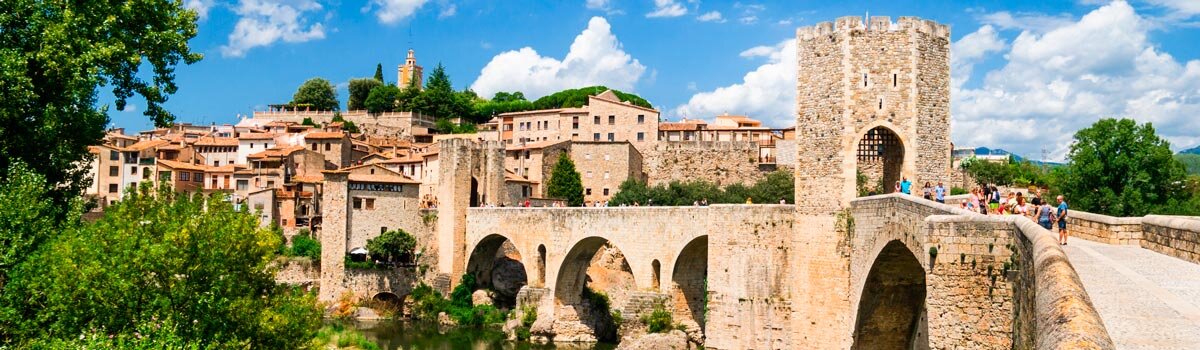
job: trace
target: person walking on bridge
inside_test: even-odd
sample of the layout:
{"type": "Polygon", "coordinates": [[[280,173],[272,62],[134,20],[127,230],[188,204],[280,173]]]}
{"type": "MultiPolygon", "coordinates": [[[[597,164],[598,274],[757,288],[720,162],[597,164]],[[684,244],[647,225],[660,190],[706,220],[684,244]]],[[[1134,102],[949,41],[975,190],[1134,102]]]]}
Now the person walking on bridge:
{"type": "Polygon", "coordinates": [[[911,195],[912,187],[912,182],[905,177],[901,180],[900,187],[902,193],[911,195]]]}
{"type": "Polygon", "coordinates": [[[1059,241],[1061,245],[1066,245],[1068,236],[1067,225],[1068,204],[1065,201],[1064,196],[1058,194],[1057,199],[1058,203],[1057,212],[1057,217],[1059,232],[1059,241]]]}
{"type": "Polygon", "coordinates": [[[945,200],[946,190],[942,182],[939,182],[937,186],[934,190],[935,194],[935,200],[939,203],[945,204],[945,200]]]}

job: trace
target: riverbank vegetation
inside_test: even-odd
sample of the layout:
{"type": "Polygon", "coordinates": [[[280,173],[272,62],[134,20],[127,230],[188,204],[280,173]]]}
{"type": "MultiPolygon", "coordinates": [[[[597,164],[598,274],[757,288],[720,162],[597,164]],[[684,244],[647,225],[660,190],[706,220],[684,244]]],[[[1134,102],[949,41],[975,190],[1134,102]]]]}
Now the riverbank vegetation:
{"type": "Polygon", "coordinates": [[[741,204],[749,201],[762,204],[776,204],[783,200],[790,204],[795,204],[794,177],[791,171],[780,170],[767,174],[764,178],[749,186],[736,183],[723,187],[711,182],[699,180],[685,182],[673,181],[669,183],[650,186],[643,182],[631,179],[622,183],[618,191],[609,202],[609,206],[629,205],[678,206],[690,206],[705,200],[710,204],[741,204]]]}

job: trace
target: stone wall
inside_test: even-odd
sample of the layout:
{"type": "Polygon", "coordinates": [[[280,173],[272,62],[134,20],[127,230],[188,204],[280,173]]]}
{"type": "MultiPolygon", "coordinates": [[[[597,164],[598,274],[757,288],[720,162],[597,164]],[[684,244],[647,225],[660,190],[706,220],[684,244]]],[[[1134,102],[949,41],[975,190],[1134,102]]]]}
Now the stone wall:
{"type": "Polygon", "coordinates": [[[1142,220],[1138,218],[1120,218],[1074,210],[1070,210],[1067,217],[1068,231],[1071,236],[1104,243],[1118,245],[1140,245],[1142,238],[1142,220]]]}
{"type": "Polygon", "coordinates": [[[306,258],[287,258],[278,260],[277,265],[279,269],[276,273],[276,281],[280,283],[294,285],[316,285],[320,277],[320,267],[319,262],[315,262],[306,258]]]}
{"type": "Polygon", "coordinates": [[[749,142],[684,141],[686,142],[658,142],[641,149],[647,181],[651,185],[664,184],[673,181],[685,181],[704,180],[723,186],[735,183],[751,185],[766,175],[770,171],[761,169],[757,160],[758,154],[757,146],[749,142]]]}
{"type": "Polygon", "coordinates": [[[1200,264],[1200,218],[1194,217],[1164,216],[1151,215],[1142,219],[1142,234],[1141,247],[1181,259],[1200,264]]]}

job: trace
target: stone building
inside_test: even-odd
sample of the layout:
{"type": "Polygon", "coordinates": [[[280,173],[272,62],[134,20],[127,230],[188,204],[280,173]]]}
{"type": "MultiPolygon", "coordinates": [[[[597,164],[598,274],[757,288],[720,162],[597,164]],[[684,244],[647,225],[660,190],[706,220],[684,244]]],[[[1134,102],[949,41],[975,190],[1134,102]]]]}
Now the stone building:
{"type": "Polygon", "coordinates": [[[336,169],[349,166],[353,161],[353,147],[348,134],[340,131],[315,131],[304,134],[304,145],[312,151],[320,153],[324,156],[326,162],[325,169],[336,169]]]}
{"type": "Polygon", "coordinates": [[[203,157],[207,166],[220,167],[224,165],[238,164],[238,154],[239,140],[234,138],[210,136],[206,136],[198,139],[192,145],[197,153],[203,157]]]}
{"type": "Polygon", "coordinates": [[[194,164],[186,162],[182,162],[163,159],[157,159],[157,181],[170,183],[176,191],[185,192],[193,192],[203,189],[204,177],[207,167],[202,164],[194,164]]]}
{"type": "Polygon", "coordinates": [[[608,90],[596,95],[588,97],[588,103],[583,107],[539,110],[500,114],[496,119],[494,128],[499,135],[498,139],[508,145],[520,145],[536,142],[581,141],[629,142],[640,149],[657,141],[659,114],[657,110],[637,106],[625,101],[621,101],[614,92],[608,90]]]}
{"type": "Polygon", "coordinates": [[[423,89],[423,78],[422,67],[416,64],[415,51],[412,49],[408,49],[406,59],[404,64],[398,66],[397,86],[403,89],[411,84],[419,89],[423,89]]]}
{"type": "MultiPolygon", "coordinates": [[[[642,154],[629,142],[584,142],[571,142],[570,155],[581,175],[581,181],[584,188],[584,198],[585,204],[607,201],[617,192],[621,184],[627,180],[632,179],[645,182],[646,177],[642,167],[643,161],[642,154]]],[[[551,171],[554,163],[550,163],[551,171]]]]}
{"type": "Polygon", "coordinates": [[[89,152],[94,156],[89,165],[89,177],[92,181],[85,193],[95,198],[102,207],[121,199],[125,189],[124,174],[121,169],[125,161],[123,149],[111,145],[88,146],[89,152]]]}

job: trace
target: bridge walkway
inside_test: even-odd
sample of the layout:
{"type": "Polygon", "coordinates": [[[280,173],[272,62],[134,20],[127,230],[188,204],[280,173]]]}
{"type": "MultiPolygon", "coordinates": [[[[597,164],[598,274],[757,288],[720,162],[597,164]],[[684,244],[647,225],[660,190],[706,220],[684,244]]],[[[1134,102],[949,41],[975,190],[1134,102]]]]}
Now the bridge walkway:
{"type": "Polygon", "coordinates": [[[1200,265],[1185,261],[1136,246],[1119,246],[1072,238],[1064,248],[1118,349],[1200,349],[1200,265]]]}

